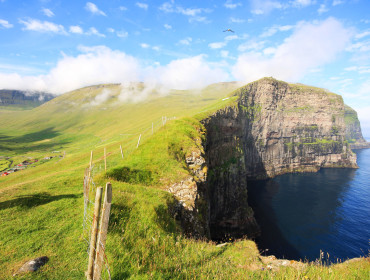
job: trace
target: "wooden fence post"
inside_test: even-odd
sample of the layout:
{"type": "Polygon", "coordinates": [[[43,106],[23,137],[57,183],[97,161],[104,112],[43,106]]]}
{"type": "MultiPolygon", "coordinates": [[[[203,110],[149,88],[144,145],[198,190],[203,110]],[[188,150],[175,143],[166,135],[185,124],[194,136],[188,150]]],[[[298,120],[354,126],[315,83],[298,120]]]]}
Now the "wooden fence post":
{"type": "Polygon", "coordinates": [[[93,151],[91,151],[90,160],[89,167],[89,171],[88,176],[90,179],[92,166],[93,156],[93,151]]]}
{"type": "Polygon", "coordinates": [[[93,279],[96,280],[100,280],[101,273],[102,269],[102,266],[104,262],[105,248],[106,243],[108,226],[109,222],[110,213],[112,198],[112,187],[111,183],[107,183],[106,186],[105,195],[102,212],[100,225],[100,229],[98,238],[96,255],[95,260],[95,266],[93,275],[93,279]]]}
{"type": "Polygon", "coordinates": [[[120,145],[120,148],[122,159],[124,158],[122,149],[122,145],[120,145]]]}
{"type": "Polygon", "coordinates": [[[105,169],[105,173],[107,169],[106,155],[106,148],[104,148],[104,157],[105,169]]]}
{"type": "Polygon", "coordinates": [[[141,136],[143,134],[140,134],[137,145],[137,149],[139,147],[141,136]]]}
{"type": "Polygon", "coordinates": [[[95,203],[94,208],[94,214],[92,224],[90,243],[90,249],[89,256],[88,269],[86,275],[88,280],[92,280],[93,278],[94,262],[96,245],[97,237],[98,233],[99,219],[101,204],[102,191],[103,187],[98,187],[96,191],[95,203]]]}

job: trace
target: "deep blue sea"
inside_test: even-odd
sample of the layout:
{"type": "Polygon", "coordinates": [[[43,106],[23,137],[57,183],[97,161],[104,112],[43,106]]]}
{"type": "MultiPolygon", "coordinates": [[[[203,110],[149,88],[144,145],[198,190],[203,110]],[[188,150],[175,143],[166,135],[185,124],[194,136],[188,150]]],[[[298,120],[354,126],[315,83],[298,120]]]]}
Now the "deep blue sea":
{"type": "Polygon", "coordinates": [[[357,155],[357,162],[360,169],[322,169],[317,173],[287,174],[265,181],[248,182],[249,202],[254,210],[257,221],[261,227],[262,235],[256,240],[260,251],[267,255],[274,255],[280,258],[309,260],[314,261],[320,257],[320,249],[324,252],[327,261],[337,263],[337,259],[344,260],[369,254],[370,230],[370,149],[354,150],[357,155]]]}

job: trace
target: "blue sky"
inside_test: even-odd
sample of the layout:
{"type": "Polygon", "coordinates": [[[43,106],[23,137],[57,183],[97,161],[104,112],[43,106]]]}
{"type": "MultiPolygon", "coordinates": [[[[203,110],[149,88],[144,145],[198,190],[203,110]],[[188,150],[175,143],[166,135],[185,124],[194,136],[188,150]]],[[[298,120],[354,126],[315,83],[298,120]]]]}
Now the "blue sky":
{"type": "Polygon", "coordinates": [[[325,88],[342,95],[346,103],[358,111],[365,134],[370,136],[370,0],[249,0],[195,1],[191,0],[133,1],[116,0],[106,1],[0,0],[0,88],[9,88],[47,91],[58,94],[92,84],[116,82],[144,81],[179,89],[198,88],[214,82],[237,80],[246,83],[268,75],[289,82],[298,82],[325,88]],[[222,32],[229,28],[236,32],[222,32]]]}

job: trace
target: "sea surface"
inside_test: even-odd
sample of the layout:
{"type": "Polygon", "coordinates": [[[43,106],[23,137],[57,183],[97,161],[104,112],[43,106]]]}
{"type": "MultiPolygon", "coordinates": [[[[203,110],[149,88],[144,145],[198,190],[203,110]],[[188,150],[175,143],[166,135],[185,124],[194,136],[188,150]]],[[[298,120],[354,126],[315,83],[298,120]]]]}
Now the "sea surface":
{"type": "Polygon", "coordinates": [[[261,228],[262,234],[256,241],[261,252],[266,255],[274,255],[279,258],[314,261],[320,258],[320,252],[323,252],[324,258],[327,263],[342,261],[351,258],[369,255],[370,229],[370,149],[354,150],[357,155],[357,162],[360,169],[321,169],[318,173],[288,174],[264,181],[248,182],[249,202],[255,212],[255,216],[261,228]]]}

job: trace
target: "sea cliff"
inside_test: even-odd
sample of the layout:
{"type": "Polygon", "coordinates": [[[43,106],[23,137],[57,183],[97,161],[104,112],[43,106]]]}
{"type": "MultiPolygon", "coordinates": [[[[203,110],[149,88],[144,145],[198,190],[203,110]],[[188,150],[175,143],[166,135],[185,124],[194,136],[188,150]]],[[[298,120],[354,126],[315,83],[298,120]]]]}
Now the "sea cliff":
{"type": "MultiPolygon", "coordinates": [[[[203,143],[202,170],[207,170],[201,175],[202,180],[196,179],[189,185],[189,189],[196,189],[192,185],[196,183],[200,185],[202,206],[202,223],[196,222],[197,218],[193,216],[189,220],[198,225],[207,221],[208,227],[205,231],[213,239],[218,240],[228,237],[236,238],[244,236],[253,237],[259,235],[259,227],[254,218],[253,210],[248,205],[247,181],[251,179],[264,179],[291,172],[315,172],[322,168],[357,168],[356,156],[352,151],[346,137],[348,131],[345,120],[345,107],[342,97],[323,89],[297,84],[290,84],[270,78],[264,78],[238,89],[232,95],[237,98],[228,105],[211,113],[200,121],[204,126],[205,139],[203,143]],[[207,211],[203,209],[206,201],[207,211]]],[[[192,211],[197,214],[197,204],[194,200],[192,211]]],[[[172,191],[180,200],[182,194],[172,191]]],[[[181,186],[182,193],[186,187],[182,181],[181,186]]],[[[200,198],[196,193],[192,196],[200,198]]]]}

